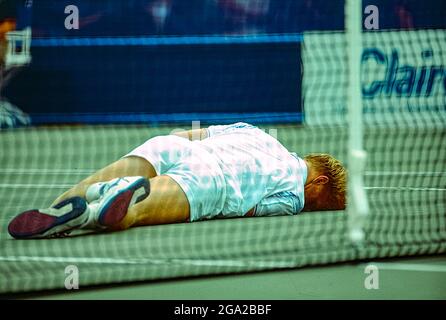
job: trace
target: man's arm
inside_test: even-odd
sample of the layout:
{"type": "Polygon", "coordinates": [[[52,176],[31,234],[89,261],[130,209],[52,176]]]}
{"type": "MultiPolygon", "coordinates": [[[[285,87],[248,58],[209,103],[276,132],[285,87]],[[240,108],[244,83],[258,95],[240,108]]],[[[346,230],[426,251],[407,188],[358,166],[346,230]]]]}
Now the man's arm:
{"type": "Polygon", "coordinates": [[[260,203],[246,213],[245,216],[249,217],[254,216],[270,216],[293,215],[300,211],[300,202],[299,198],[290,192],[281,192],[265,198],[260,201],[260,203]]]}
{"type": "Polygon", "coordinates": [[[192,141],[193,140],[203,140],[210,137],[219,135],[239,129],[248,128],[256,128],[249,124],[241,122],[231,124],[227,125],[212,125],[207,128],[190,130],[188,131],[182,131],[174,133],[173,134],[187,139],[192,141]]]}
{"type": "Polygon", "coordinates": [[[191,141],[196,140],[203,140],[207,138],[208,137],[208,133],[206,128],[201,128],[203,129],[195,129],[186,131],[176,132],[172,134],[186,139],[187,139],[191,141]]]}

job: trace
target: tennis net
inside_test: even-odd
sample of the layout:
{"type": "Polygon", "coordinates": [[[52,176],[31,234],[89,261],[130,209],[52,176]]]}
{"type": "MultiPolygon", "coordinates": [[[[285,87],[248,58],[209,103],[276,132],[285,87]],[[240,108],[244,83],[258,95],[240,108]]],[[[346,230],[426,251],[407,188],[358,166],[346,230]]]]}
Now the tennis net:
{"type": "MultiPolygon", "coordinates": [[[[5,293],[50,289],[65,289],[69,267],[74,266],[79,270],[79,287],[102,284],[299,267],[358,260],[441,253],[446,252],[446,116],[445,101],[446,31],[442,29],[423,29],[363,31],[361,55],[351,58],[347,33],[334,27],[329,31],[281,32],[224,36],[176,37],[102,38],[95,34],[91,38],[58,36],[33,39],[33,64],[29,69],[29,77],[10,89],[12,95],[22,90],[30,95],[16,95],[17,105],[32,109],[31,100],[42,109],[31,112],[36,126],[0,131],[0,219],[3,231],[0,235],[0,292],[5,293]],[[361,63],[362,112],[359,120],[363,126],[361,141],[367,156],[362,177],[370,211],[359,225],[365,234],[362,242],[354,242],[350,237],[350,211],[309,212],[291,216],[217,220],[183,224],[141,227],[120,232],[41,240],[14,241],[7,235],[6,226],[15,214],[27,209],[47,207],[57,195],[91,173],[115,160],[153,136],[167,134],[177,128],[190,129],[189,120],[200,120],[202,126],[240,121],[250,122],[276,137],[286,147],[302,156],[314,152],[330,153],[351,169],[353,165],[349,157],[352,121],[348,110],[350,58],[361,63]],[[159,81],[147,80],[141,71],[153,73],[159,81]],[[84,111],[95,103],[102,103],[93,114],[84,111]],[[81,73],[69,72],[68,65],[74,65],[81,73]],[[50,93],[38,95],[39,90],[46,87],[50,93]],[[159,115],[159,109],[177,113],[159,115]],[[49,75],[46,82],[38,82],[42,75],[49,75]],[[141,59],[138,55],[149,55],[152,59],[141,59]],[[68,126],[59,122],[83,123],[68,126]],[[135,108],[146,104],[146,109],[135,108]]],[[[273,9],[291,15],[292,6],[273,9]]]]}

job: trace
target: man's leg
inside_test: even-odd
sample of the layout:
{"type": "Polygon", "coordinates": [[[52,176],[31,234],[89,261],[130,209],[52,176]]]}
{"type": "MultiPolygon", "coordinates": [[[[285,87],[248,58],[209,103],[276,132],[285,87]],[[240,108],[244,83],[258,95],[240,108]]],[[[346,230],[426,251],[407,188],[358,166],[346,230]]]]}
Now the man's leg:
{"type": "Polygon", "coordinates": [[[53,206],[61,202],[66,199],[77,196],[84,198],[87,190],[89,186],[97,182],[102,182],[111,180],[115,178],[129,176],[142,176],[149,179],[157,176],[156,172],[152,164],[145,159],[140,157],[131,156],[120,159],[98,171],[92,175],[83,180],[72,188],[61,195],[55,200],[51,206],[53,206]]]}
{"type": "Polygon", "coordinates": [[[131,207],[128,211],[124,219],[117,225],[112,228],[114,230],[122,230],[137,226],[141,226],[165,224],[178,223],[189,221],[190,211],[190,206],[187,198],[184,192],[174,179],[166,175],[161,175],[154,178],[150,179],[150,185],[151,191],[147,198],[131,207]]]}
{"type": "Polygon", "coordinates": [[[102,169],[85,179],[75,186],[57,198],[53,203],[56,204],[65,199],[76,196],[84,197],[89,186],[97,182],[109,181],[115,178],[130,176],[143,176],[150,180],[150,194],[146,199],[132,206],[129,210],[123,221],[111,229],[120,230],[127,229],[133,226],[138,226],[164,224],[184,222],[188,221],[189,217],[189,202],[184,192],[174,179],[166,175],[157,176],[156,172],[152,164],[144,158],[134,156],[130,156],[119,160],[102,169]]]}
{"type": "MultiPolygon", "coordinates": [[[[97,228],[96,223],[100,222],[104,227],[115,224],[125,216],[127,208],[147,197],[150,191],[148,179],[157,175],[151,163],[144,159],[139,157],[128,157],[121,159],[90,176],[57,198],[51,207],[46,209],[33,209],[25,211],[14,217],[7,227],[11,236],[18,239],[54,236],[66,233],[76,228],[97,228]],[[97,182],[107,182],[114,179],[113,188],[104,200],[103,207],[96,207],[98,210],[96,215],[92,210],[86,200],[87,189],[97,182]]],[[[89,196],[95,196],[94,192],[89,196]]]]}

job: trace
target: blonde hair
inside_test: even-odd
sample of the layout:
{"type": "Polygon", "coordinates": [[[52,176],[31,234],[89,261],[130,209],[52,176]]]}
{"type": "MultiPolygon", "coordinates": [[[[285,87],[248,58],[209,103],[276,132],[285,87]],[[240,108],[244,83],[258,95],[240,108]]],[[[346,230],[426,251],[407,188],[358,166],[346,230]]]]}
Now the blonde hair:
{"type": "Polygon", "coordinates": [[[328,187],[326,209],[340,210],[346,208],[346,195],[347,173],[346,169],[339,160],[328,154],[314,153],[305,156],[305,160],[310,163],[313,168],[320,174],[327,176],[329,180],[325,187],[328,187]]]}

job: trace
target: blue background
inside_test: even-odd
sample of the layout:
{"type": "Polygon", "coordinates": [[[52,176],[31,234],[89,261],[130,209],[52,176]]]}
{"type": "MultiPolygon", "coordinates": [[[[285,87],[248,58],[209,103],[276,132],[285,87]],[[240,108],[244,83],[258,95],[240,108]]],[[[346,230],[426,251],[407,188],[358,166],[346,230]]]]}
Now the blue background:
{"type": "MultiPolygon", "coordinates": [[[[300,33],[307,30],[341,30],[344,26],[344,1],[336,0],[243,0],[249,2],[268,3],[266,9],[252,10],[234,4],[233,0],[105,0],[101,1],[85,0],[40,0],[33,3],[31,21],[25,10],[19,10],[19,21],[29,21],[33,28],[32,63],[15,77],[5,91],[8,98],[26,112],[31,114],[35,123],[68,122],[137,122],[158,121],[167,115],[177,114],[169,119],[180,121],[204,118],[210,113],[240,119],[257,114],[283,114],[274,120],[298,122],[302,120],[301,88],[300,33]],[[80,13],[80,30],[66,30],[64,7],[70,4],[78,6],[80,13]],[[152,9],[156,3],[168,4],[162,24],[158,23],[152,9]]],[[[440,1],[378,1],[364,1],[364,5],[373,4],[380,8],[380,28],[445,28],[445,4],[440,1]]]]}

